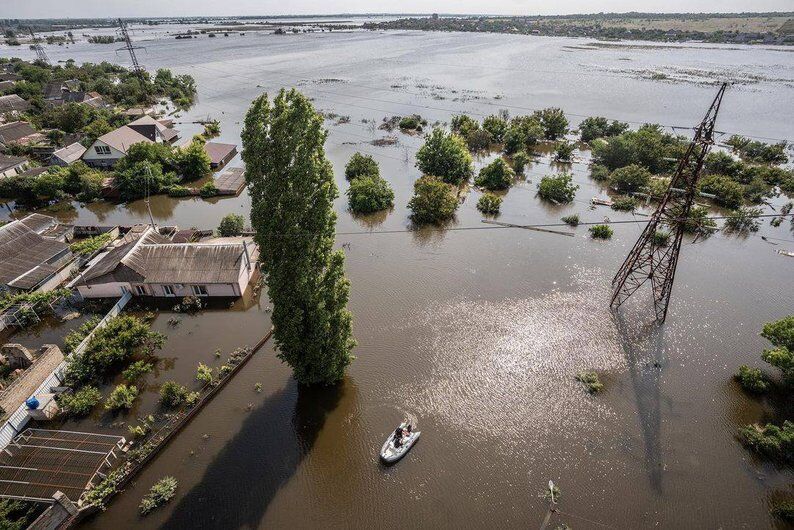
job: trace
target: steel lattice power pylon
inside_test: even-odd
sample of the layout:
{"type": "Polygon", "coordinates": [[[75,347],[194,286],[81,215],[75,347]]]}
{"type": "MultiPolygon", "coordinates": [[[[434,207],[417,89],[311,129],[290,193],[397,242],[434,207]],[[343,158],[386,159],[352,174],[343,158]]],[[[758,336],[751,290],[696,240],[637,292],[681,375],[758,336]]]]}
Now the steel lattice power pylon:
{"type": "Polygon", "coordinates": [[[32,40],[31,48],[36,54],[37,60],[46,64],[50,64],[49,58],[38,40],[35,35],[32,29],[29,30],[32,40]]]}
{"type": "Polygon", "coordinates": [[[143,80],[145,73],[145,69],[139,64],[135,50],[143,48],[134,46],[133,45],[129,35],[129,32],[125,23],[122,19],[118,19],[121,35],[125,43],[125,47],[117,50],[120,51],[124,50],[128,52],[131,58],[132,64],[132,70],[143,80]]]}
{"type": "Polygon", "coordinates": [[[720,88],[703,120],[695,131],[694,137],[678,164],[669,186],[656,210],[641,235],[612,281],[613,287],[611,306],[617,308],[646,282],[650,280],[652,287],[656,320],[662,323],[666,317],[686,222],[697,195],[697,184],[705,158],[714,142],[713,136],[715,121],[727,86],[725,82],[720,88]],[[659,229],[671,231],[671,237],[668,245],[660,245],[657,241],[656,234],[659,229]]]}

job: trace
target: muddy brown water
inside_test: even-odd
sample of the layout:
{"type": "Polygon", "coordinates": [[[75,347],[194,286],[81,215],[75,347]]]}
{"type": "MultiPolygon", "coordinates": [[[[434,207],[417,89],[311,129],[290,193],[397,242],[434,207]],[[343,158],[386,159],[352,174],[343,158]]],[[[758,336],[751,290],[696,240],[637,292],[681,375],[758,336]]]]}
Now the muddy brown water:
{"type": "MultiPolygon", "coordinates": [[[[422,139],[375,128],[385,116],[419,112],[433,124],[461,111],[481,117],[499,110],[560,106],[570,113],[689,126],[696,125],[716,90],[700,82],[713,76],[762,79],[736,86],[726,95],[718,129],[777,138],[794,138],[790,117],[780,110],[794,102],[794,64],[788,51],[755,47],[698,46],[568,49],[587,40],[444,33],[370,32],[278,36],[266,34],[174,41],[158,29],[136,29],[147,48],[143,60],[148,68],[167,67],[197,78],[199,103],[176,121],[219,118],[223,141],[238,143],[243,114],[256,94],[294,84],[313,98],[318,109],[350,117],[349,124],[329,125],[328,151],[342,195],[347,187],[341,170],[357,149],[374,155],[397,194],[393,211],[358,219],[347,213],[343,196],[337,201],[339,245],[346,244],[357,358],[342,386],[325,389],[299,389],[270,347],[263,349],[104,513],[84,523],[87,528],[360,528],[387,527],[524,528],[540,525],[546,506],[540,495],[550,478],[562,489],[556,521],[578,528],[764,528],[778,524],[768,514],[770,500],[791,494],[792,472],[755,460],[733,437],[738,427],[748,422],[793,416],[786,405],[774,407],[744,395],[730,379],[739,364],[761,365],[758,355],[767,344],[757,335],[763,323],[794,312],[794,260],[774,254],[776,248],[794,249],[794,235],[788,222],[746,238],[721,234],[683,247],[668,320],[662,328],[651,324],[648,299],[637,300],[615,317],[608,309],[610,279],[642,229],[637,225],[617,225],[612,241],[592,242],[583,226],[570,238],[515,229],[410,231],[406,204],[418,173],[412,159],[422,139]],[[404,416],[416,419],[422,438],[403,461],[386,469],[375,454],[387,434],[404,416]],[[137,505],[148,487],[165,474],[180,480],[176,499],[144,519],[137,516],[137,505]],[[573,378],[583,368],[603,373],[606,391],[591,398],[573,378]],[[679,73],[684,81],[652,82],[635,73],[647,70],[679,73]],[[395,135],[397,145],[375,148],[371,140],[395,135]]],[[[265,295],[182,318],[176,328],[166,324],[172,313],[161,310],[153,326],[170,336],[135,412],[143,415],[156,406],[157,385],[168,378],[191,384],[197,362],[216,363],[213,352],[256,342],[270,326],[265,295]]],[[[572,166],[550,166],[548,156],[541,157],[506,195],[499,221],[552,224],[568,213],[579,213],[583,221],[632,218],[630,214],[588,209],[589,198],[606,193],[586,175],[587,152],[572,166]],[[541,175],[568,168],[580,186],[575,203],[562,207],[542,204],[534,194],[541,175]]],[[[212,228],[230,211],[247,215],[251,201],[245,196],[210,201],[153,197],[150,205],[157,223],[212,228]]],[[[76,223],[128,224],[147,220],[146,206],[140,201],[125,205],[65,205],[55,215],[76,223]]],[[[111,46],[81,44],[47,50],[53,59],[125,61],[111,46]]],[[[475,190],[470,190],[451,227],[482,227],[475,190]]],[[[198,124],[179,123],[184,139],[200,131],[198,124]]],[[[105,430],[125,418],[96,418],[105,430]]]]}

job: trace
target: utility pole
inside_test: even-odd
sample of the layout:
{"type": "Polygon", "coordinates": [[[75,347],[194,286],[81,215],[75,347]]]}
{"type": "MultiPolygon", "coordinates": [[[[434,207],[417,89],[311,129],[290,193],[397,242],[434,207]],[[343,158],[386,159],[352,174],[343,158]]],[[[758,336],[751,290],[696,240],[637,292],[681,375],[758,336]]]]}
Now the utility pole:
{"type": "Polygon", "coordinates": [[[37,40],[33,31],[32,28],[29,28],[30,36],[31,34],[32,40],[31,48],[35,52],[37,57],[37,61],[45,63],[49,65],[50,63],[49,58],[41,45],[37,40]]]}
{"type": "Polygon", "coordinates": [[[120,17],[118,20],[121,35],[126,45],[122,48],[117,49],[117,52],[123,50],[128,52],[131,58],[133,72],[138,75],[142,82],[145,82],[145,69],[139,64],[135,50],[144,48],[134,46],[130,38],[129,32],[125,23],[120,17]]]}
{"type": "Polygon", "coordinates": [[[685,227],[697,194],[697,184],[706,156],[714,142],[713,134],[715,121],[728,83],[723,83],[701,123],[697,128],[686,152],[679,161],[677,168],[661,201],[642,233],[612,281],[613,293],[610,306],[616,309],[646,282],[651,281],[656,319],[660,323],[666,319],[667,312],[685,227]],[[655,235],[660,228],[673,232],[672,242],[667,246],[658,245],[655,235]]]}

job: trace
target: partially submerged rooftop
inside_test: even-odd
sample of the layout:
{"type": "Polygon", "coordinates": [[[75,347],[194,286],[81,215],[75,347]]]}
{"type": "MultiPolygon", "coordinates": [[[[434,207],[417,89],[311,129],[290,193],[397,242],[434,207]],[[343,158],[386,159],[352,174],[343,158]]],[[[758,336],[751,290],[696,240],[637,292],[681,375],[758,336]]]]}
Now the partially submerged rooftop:
{"type": "Polygon", "coordinates": [[[66,243],[46,237],[41,233],[57,224],[53,218],[39,214],[32,214],[21,220],[13,221],[0,227],[0,285],[26,290],[34,287],[58,271],[71,254],[69,247],[66,243]]]}

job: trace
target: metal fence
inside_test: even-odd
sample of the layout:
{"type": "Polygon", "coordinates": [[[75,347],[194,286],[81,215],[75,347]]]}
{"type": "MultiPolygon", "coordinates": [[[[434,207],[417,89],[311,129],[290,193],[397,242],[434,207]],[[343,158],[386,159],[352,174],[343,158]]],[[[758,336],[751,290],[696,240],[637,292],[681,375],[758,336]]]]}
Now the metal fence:
{"type": "MultiPolygon", "coordinates": [[[[0,427],[0,450],[5,449],[27,424],[30,418],[26,404],[22,403],[0,427]]],[[[130,292],[125,292],[122,296],[91,332],[71,354],[81,354],[87,347],[96,330],[105,326],[110,319],[118,315],[130,300],[132,296],[130,292]]],[[[63,360],[35,391],[34,395],[50,392],[51,388],[62,385],[67,362],[63,360]]]]}

